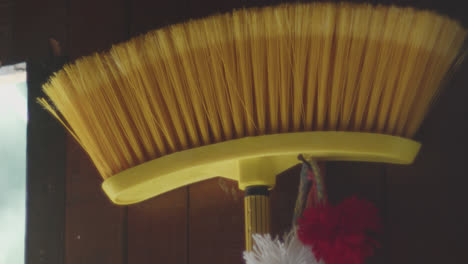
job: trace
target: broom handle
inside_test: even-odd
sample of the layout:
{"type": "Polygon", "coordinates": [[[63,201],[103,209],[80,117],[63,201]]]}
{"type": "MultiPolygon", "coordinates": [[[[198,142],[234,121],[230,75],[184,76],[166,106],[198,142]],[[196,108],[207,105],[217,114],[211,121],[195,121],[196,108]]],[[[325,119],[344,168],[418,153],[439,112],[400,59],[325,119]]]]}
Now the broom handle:
{"type": "Polygon", "coordinates": [[[246,246],[246,251],[251,251],[254,243],[252,237],[253,234],[264,234],[270,232],[270,204],[268,186],[252,186],[246,188],[245,191],[244,205],[245,213],[245,224],[246,246]]]}

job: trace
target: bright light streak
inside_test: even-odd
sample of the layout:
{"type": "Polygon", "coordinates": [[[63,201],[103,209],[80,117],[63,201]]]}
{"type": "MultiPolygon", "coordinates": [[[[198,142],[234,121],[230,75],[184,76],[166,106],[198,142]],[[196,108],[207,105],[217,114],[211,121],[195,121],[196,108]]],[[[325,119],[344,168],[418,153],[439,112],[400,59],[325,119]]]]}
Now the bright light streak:
{"type": "Polygon", "coordinates": [[[26,209],[25,205],[26,193],[26,136],[27,114],[27,101],[26,72],[22,69],[26,68],[24,63],[19,65],[4,67],[0,68],[0,181],[0,264],[24,264],[25,227],[26,225],[25,213],[26,209]]]}

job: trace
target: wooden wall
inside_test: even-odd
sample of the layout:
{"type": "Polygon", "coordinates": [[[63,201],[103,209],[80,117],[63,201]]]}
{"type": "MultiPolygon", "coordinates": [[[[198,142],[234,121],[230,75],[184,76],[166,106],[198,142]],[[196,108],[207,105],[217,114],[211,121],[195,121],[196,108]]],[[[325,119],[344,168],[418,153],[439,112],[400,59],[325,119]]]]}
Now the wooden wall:
{"type": "MultiPolygon", "coordinates": [[[[209,180],[178,189],[136,205],[121,207],[111,204],[100,188],[101,179],[86,155],[69,136],[66,141],[64,205],[62,218],[64,230],[56,230],[64,234],[63,262],[67,264],[86,264],[213,263],[242,263],[241,255],[244,245],[242,192],[238,190],[235,182],[222,179],[209,180]]],[[[380,210],[385,226],[381,240],[382,246],[368,263],[468,263],[466,237],[468,237],[467,180],[466,150],[468,146],[467,104],[468,96],[468,65],[465,63],[437,104],[424,124],[417,138],[425,144],[415,164],[406,167],[363,163],[333,162],[327,164],[327,184],[330,200],[335,203],[352,194],[374,201],[380,210]]],[[[191,18],[245,6],[269,4],[273,1],[237,0],[224,1],[206,0],[100,0],[18,0],[10,7],[8,44],[0,44],[0,48],[8,47],[8,52],[1,53],[5,61],[40,60],[49,56],[48,39],[52,37],[59,41],[65,54],[72,60],[81,56],[108,49],[111,45],[158,27],[191,18]]],[[[273,234],[280,234],[289,229],[298,181],[298,166],[282,174],[272,195],[273,234]]],[[[395,3],[403,5],[411,4],[436,9],[460,19],[467,25],[463,4],[452,1],[420,1],[400,0],[395,3]]],[[[61,261],[40,262],[37,255],[31,254],[26,263],[62,263],[61,261]]],[[[370,1],[380,3],[389,1],[370,1]]]]}

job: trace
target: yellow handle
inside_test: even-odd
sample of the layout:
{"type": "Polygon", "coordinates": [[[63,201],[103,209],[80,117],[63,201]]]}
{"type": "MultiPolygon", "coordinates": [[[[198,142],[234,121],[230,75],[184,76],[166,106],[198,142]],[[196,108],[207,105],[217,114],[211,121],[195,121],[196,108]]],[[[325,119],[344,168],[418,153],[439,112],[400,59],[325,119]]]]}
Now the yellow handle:
{"type": "Polygon", "coordinates": [[[246,195],[244,200],[245,212],[245,224],[246,246],[246,251],[251,251],[254,243],[252,237],[253,234],[264,234],[270,232],[270,205],[268,187],[266,186],[254,186],[246,188],[246,195]]]}

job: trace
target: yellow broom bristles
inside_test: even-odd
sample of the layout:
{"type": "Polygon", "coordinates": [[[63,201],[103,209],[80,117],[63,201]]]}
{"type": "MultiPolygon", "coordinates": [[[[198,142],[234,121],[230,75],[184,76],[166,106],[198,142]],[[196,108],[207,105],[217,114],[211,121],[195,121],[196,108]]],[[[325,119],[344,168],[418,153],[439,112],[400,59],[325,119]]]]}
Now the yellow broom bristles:
{"type": "Polygon", "coordinates": [[[113,47],[109,52],[82,58],[57,73],[43,88],[49,99],[40,98],[39,102],[64,124],[87,152],[104,178],[149,160],[181,150],[247,136],[304,131],[343,130],[373,132],[410,137],[416,132],[436,95],[445,76],[463,44],[467,31],[449,18],[430,12],[404,8],[350,4],[292,4],[266,8],[241,10],[172,26],[154,31],[113,47]]]}

